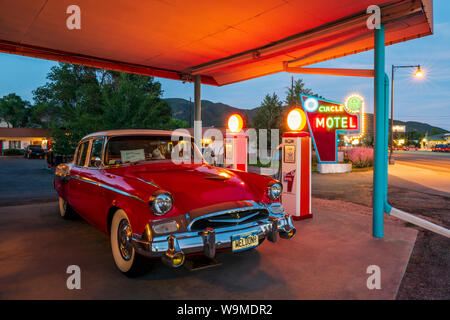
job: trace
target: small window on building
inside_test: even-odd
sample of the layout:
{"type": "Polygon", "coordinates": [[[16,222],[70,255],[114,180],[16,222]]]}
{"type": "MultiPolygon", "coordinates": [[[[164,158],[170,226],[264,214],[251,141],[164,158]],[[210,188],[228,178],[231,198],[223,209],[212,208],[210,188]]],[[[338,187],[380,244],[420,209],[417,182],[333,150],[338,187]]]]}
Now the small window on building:
{"type": "Polygon", "coordinates": [[[21,142],[20,140],[16,141],[11,140],[10,142],[9,140],[9,149],[21,149],[21,142]]]}

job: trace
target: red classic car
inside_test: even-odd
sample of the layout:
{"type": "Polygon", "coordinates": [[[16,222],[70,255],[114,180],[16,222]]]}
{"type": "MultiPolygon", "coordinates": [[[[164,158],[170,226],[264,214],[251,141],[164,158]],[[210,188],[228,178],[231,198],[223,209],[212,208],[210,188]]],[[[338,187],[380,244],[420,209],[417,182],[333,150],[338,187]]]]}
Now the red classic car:
{"type": "Polygon", "coordinates": [[[278,236],[289,239],[296,235],[291,218],[285,211],[280,202],[282,187],[278,181],[269,177],[236,170],[229,170],[208,165],[190,136],[182,135],[174,138],[173,132],[154,130],[116,130],[90,134],[79,142],[73,162],[58,165],[55,172],[54,186],[59,196],[59,205],[61,217],[69,219],[76,213],[109,236],[114,260],[118,268],[125,274],[135,274],[145,262],[144,258],[161,258],[164,263],[172,267],[183,265],[186,255],[201,254],[213,259],[217,251],[230,250],[237,252],[256,247],[265,239],[275,242],[278,236]]]}

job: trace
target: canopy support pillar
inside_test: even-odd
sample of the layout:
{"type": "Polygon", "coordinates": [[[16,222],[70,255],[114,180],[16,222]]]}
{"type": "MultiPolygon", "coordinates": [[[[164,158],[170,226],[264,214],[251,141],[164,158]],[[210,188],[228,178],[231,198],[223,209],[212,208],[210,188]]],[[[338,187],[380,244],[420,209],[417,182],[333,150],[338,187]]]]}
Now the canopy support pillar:
{"type": "Polygon", "coordinates": [[[385,25],[381,24],[379,29],[375,29],[374,46],[374,63],[375,67],[374,82],[374,89],[375,87],[374,98],[375,128],[374,172],[373,177],[373,236],[377,238],[383,238],[384,234],[383,229],[383,220],[386,182],[387,174],[386,176],[387,165],[385,162],[386,150],[387,146],[385,136],[386,107],[385,106],[386,101],[385,96],[385,25]]]}

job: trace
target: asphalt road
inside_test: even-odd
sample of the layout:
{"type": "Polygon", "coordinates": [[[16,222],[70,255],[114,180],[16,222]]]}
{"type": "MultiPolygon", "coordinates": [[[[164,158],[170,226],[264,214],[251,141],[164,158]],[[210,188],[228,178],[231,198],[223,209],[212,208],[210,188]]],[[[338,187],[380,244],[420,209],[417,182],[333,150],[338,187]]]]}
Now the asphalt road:
{"type": "MultiPolygon", "coordinates": [[[[402,195],[417,193],[424,197],[425,195],[434,196],[442,196],[446,198],[450,198],[450,153],[439,153],[419,151],[411,151],[407,152],[394,152],[395,164],[388,166],[389,201],[398,190],[398,196],[402,195]]],[[[335,174],[325,174],[313,173],[312,178],[312,193],[313,197],[336,200],[343,200],[367,206],[372,206],[373,178],[373,170],[367,170],[365,171],[355,171],[351,173],[335,174]]],[[[402,196],[405,203],[409,203],[413,200],[402,196]]]]}
{"type": "Polygon", "coordinates": [[[398,151],[394,152],[394,162],[404,165],[418,167],[435,171],[446,172],[450,174],[450,153],[437,152],[417,151],[398,151]]]}
{"type": "Polygon", "coordinates": [[[54,201],[58,200],[52,186],[53,172],[47,168],[45,160],[39,159],[26,159],[22,157],[0,157],[0,206],[16,205],[54,201]]]}

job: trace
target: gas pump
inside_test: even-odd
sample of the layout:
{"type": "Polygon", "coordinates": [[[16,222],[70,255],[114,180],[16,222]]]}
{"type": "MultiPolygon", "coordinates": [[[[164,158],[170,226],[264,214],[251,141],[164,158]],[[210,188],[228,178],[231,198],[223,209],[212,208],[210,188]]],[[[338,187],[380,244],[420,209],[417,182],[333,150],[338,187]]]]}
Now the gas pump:
{"type": "Polygon", "coordinates": [[[307,218],[312,218],[311,207],[311,135],[307,132],[301,131],[306,125],[306,116],[303,110],[296,108],[288,112],[287,123],[291,131],[285,132],[282,136],[282,173],[281,180],[283,186],[282,197],[282,203],[287,212],[291,215],[294,220],[301,220],[307,218]]]}
{"type": "Polygon", "coordinates": [[[243,118],[238,114],[234,114],[229,117],[227,122],[228,128],[226,132],[225,141],[224,139],[225,153],[224,166],[229,168],[247,171],[247,138],[246,134],[242,130],[244,125],[243,118]]]}

